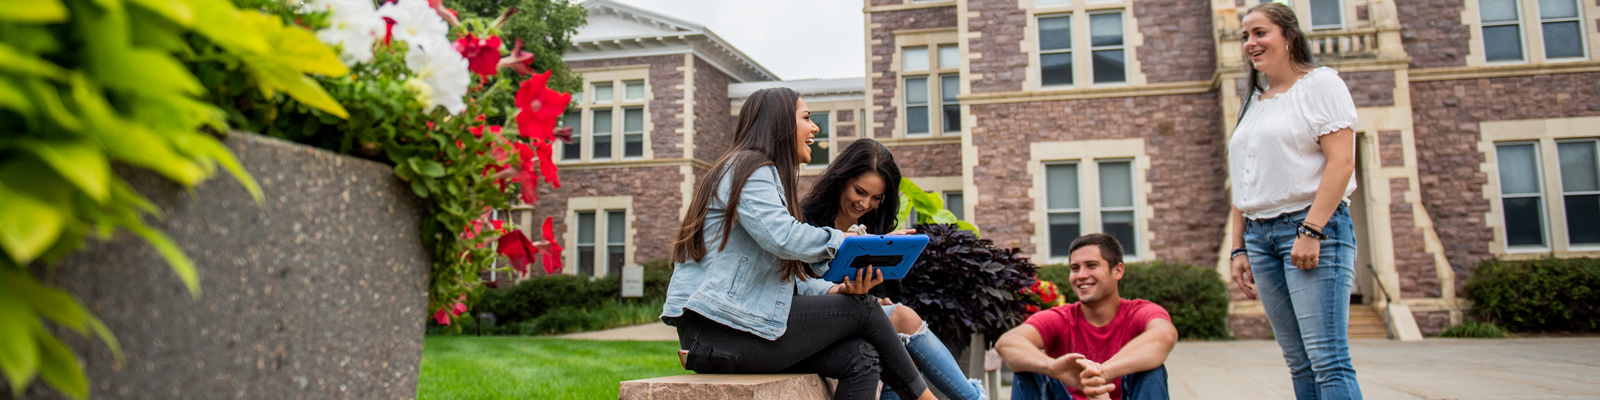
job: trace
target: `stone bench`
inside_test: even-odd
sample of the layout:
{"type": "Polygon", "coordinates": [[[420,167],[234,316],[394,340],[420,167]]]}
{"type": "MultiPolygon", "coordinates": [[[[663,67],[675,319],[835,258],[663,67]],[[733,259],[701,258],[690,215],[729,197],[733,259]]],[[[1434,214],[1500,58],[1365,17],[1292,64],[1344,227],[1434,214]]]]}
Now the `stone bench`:
{"type": "Polygon", "coordinates": [[[726,400],[767,399],[826,400],[832,397],[831,385],[816,374],[777,374],[755,375],[731,374],[694,374],[625,381],[621,382],[619,400],[726,400]]]}

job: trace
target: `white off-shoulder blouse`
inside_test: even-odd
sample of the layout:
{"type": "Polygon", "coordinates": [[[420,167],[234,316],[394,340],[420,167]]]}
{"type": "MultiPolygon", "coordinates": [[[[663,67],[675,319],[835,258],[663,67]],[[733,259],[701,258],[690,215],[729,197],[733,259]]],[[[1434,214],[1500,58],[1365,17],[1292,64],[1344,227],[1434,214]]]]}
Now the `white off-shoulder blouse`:
{"type": "MultiPolygon", "coordinates": [[[[1228,164],[1230,172],[1234,206],[1241,210],[1246,218],[1256,219],[1270,218],[1308,208],[1315,198],[1326,163],[1319,141],[1321,136],[1347,128],[1355,128],[1357,121],[1356,108],[1346,84],[1332,68],[1319,67],[1304,75],[1288,90],[1270,99],[1262,100],[1256,92],[1228,144],[1228,164]]],[[[1345,202],[1357,186],[1353,175],[1343,194],[1345,202]]]]}

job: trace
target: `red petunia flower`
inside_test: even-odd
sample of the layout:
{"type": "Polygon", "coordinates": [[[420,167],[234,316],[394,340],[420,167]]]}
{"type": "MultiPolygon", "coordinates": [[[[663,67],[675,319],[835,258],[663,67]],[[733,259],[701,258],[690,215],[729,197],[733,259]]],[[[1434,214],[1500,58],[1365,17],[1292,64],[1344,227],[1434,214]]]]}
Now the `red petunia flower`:
{"type": "Polygon", "coordinates": [[[513,230],[497,239],[497,252],[507,257],[515,271],[525,276],[528,274],[527,265],[533,262],[532,256],[538,251],[533,244],[520,230],[513,230]]]}
{"type": "Polygon", "coordinates": [[[478,38],[474,35],[469,33],[456,41],[453,48],[468,60],[468,69],[481,76],[492,76],[497,74],[499,63],[501,59],[500,48],[502,42],[498,36],[491,35],[486,38],[478,38]]]}
{"type": "Polygon", "coordinates": [[[540,162],[539,170],[543,175],[546,181],[550,182],[553,188],[560,188],[561,186],[558,174],[558,170],[554,162],[553,153],[553,145],[547,143],[537,143],[535,148],[540,162]]]}
{"type": "Polygon", "coordinates": [[[451,311],[453,315],[458,316],[462,313],[467,311],[467,307],[463,303],[457,302],[453,306],[451,311]]]}
{"type": "Polygon", "coordinates": [[[509,67],[516,71],[525,75],[534,75],[531,64],[535,55],[534,53],[521,51],[523,44],[521,38],[516,38],[514,47],[509,55],[499,60],[496,68],[504,68],[509,67]]]}
{"type": "Polygon", "coordinates": [[[1034,305],[1029,305],[1025,306],[1025,311],[1026,311],[1031,314],[1031,313],[1035,313],[1039,311],[1038,307],[1034,305]]]}
{"type": "Polygon", "coordinates": [[[556,273],[562,269],[561,253],[563,249],[556,241],[553,229],[553,218],[548,216],[542,227],[543,235],[543,240],[536,245],[543,258],[542,258],[546,272],[550,274],[556,273]]]}
{"type": "Polygon", "coordinates": [[[544,74],[534,75],[522,83],[515,97],[516,105],[520,112],[516,116],[520,134],[524,137],[549,142],[554,140],[553,131],[558,119],[565,111],[571,99],[571,93],[561,93],[549,90],[546,86],[551,73],[547,70],[544,74]]]}
{"type": "Polygon", "coordinates": [[[445,308],[441,308],[434,314],[433,318],[438,324],[447,326],[451,324],[450,317],[445,308]]]}
{"type": "Polygon", "coordinates": [[[511,179],[521,185],[521,200],[526,204],[534,204],[538,202],[537,191],[537,183],[539,178],[535,170],[535,165],[533,159],[536,155],[534,150],[524,143],[515,143],[514,147],[516,150],[519,161],[516,167],[516,172],[511,179]]]}

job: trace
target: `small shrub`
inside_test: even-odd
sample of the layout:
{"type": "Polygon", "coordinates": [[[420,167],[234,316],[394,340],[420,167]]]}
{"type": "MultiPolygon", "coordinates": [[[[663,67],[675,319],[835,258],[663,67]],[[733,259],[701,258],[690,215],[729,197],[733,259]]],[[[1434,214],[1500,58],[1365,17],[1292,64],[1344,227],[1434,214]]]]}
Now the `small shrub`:
{"type": "Polygon", "coordinates": [[[1547,258],[1527,261],[1488,260],[1481,264],[1465,287],[1465,296],[1474,303],[1473,312],[1482,320],[1492,322],[1512,332],[1548,331],[1575,332],[1600,332],[1600,260],[1589,258],[1561,259],[1547,258]]]}
{"type": "MultiPolygon", "coordinates": [[[[512,287],[484,291],[475,312],[492,312],[501,324],[531,321],[557,308],[566,307],[582,309],[596,309],[603,304],[617,302],[620,291],[619,277],[594,279],[572,275],[559,274],[529,279],[512,287]]],[[[628,304],[659,304],[664,302],[672,271],[671,263],[664,259],[644,263],[644,292],[642,298],[627,298],[622,301],[628,304]]],[[[657,306],[656,317],[661,312],[657,306]]]]}
{"type": "Polygon", "coordinates": [[[1505,331],[1499,327],[1491,323],[1481,323],[1474,321],[1468,321],[1462,324],[1451,326],[1439,334],[1439,337],[1450,338],[1504,338],[1507,336],[1505,331]]]}
{"type": "MultiPolygon", "coordinates": [[[[1159,261],[1124,264],[1125,272],[1119,284],[1120,297],[1127,299],[1144,299],[1160,305],[1168,311],[1181,339],[1220,339],[1229,338],[1226,321],[1229,303],[1226,285],[1216,271],[1212,269],[1159,261]]],[[[1064,263],[1039,268],[1038,279],[1054,282],[1064,289],[1061,293],[1068,303],[1079,301],[1070,286],[1070,267],[1064,263]]]]}
{"type": "Polygon", "coordinates": [[[986,347],[991,347],[1000,335],[1022,322],[1029,303],[1018,292],[1034,285],[1033,275],[1036,267],[1025,259],[1017,256],[1018,249],[1000,249],[987,239],[980,239],[971,231],[961,229],[957,224],[917,224],[917,231],[929,236],[930,241],[908,275],[902,280],[903,304],[915,310],[953,353],[958,353],[967,347],[971,333],[984,334],[986,347]]]}

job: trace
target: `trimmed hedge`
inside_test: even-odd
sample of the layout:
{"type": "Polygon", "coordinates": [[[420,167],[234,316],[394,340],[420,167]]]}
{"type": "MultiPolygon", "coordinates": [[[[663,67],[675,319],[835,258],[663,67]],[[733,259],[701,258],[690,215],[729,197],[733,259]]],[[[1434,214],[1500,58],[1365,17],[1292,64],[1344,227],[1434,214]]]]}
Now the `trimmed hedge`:
{"type": "MultiPolygon", "coordinates": [[[[569,316],[584,310],[597,310],[603,306],[616,303],[620,290],[619,277],[595,279],[573,275],[559,274],[535,278],[526,280],[512,287],[485,291],[475,313],[486,312],[495,314],[498,325],[507,325],[531,321],[558,310],[567,309],[564,313],[569,316]]],[[[665,260],[657,260],[643,264],[645,271],[644,297],[624,299],[623,304],[660,303],[664,301],[666,290],[671,274],[671,264],[665,260]]]]}
{"type": "Polygon", "coordinates": [[[1546,258],[1528,261],[1489,260],[1482,263],[1465,287],[1465,296],[1474,303],[1473,310],[1477,317],[1513,332],[1600,332],[1600,260],[1589,258],[1561,259],[1546,258]]]}
{"type": "MultiPolygon", "coordinates": [[[[1214,269],[1157,261],[1124,264],[1125,272],[1119,286],[1120,297],[1127,299],[1144,299],[1160,305],[1168,311],[1181,339],[1230,339],[1226,322],[1229,304],[1226,285],[1214,269]]],[[[1061,293],[1069,304],[1078,300],[1070,284],[1070,267],[1064,263],[1038,268],[1038,279],[1050,281],[1062,288],[1061,293]]]]}

